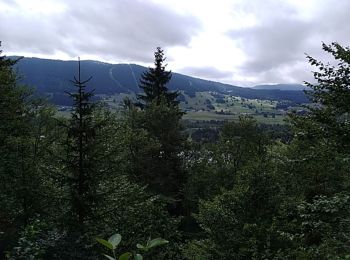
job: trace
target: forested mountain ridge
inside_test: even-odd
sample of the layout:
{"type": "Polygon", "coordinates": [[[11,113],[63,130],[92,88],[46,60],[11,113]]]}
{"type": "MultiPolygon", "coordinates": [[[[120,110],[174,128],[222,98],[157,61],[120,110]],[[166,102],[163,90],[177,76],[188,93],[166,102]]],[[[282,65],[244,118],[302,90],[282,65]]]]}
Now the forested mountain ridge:
{"type": "MultiPolygon", "coordinates": [[[[35,58],[22,58],[16,65],[21,78],[21,82],[30,86],[34,86],[39,94],[49,94],[53,99],[54,103],[59,104],[63,98],[64,91],[72,91],[72,86],[69,80],[72,78],[72,73],[77,69],[77,61],[70,61],[54,60],[35,58]]],[[[90,88],[95,90],[95,94],[105,94],[110,95],[120,93],[140,93],[141,91],[138,85],[142,74],[147,68],[134,64],[112,64],[89,60],[81,61],[82,68],[84,67],[83,75],[90,75],[93,77],[90,83],[90,88]]],[[[173,73],[169,86],[169,90],[181,90],[191,95],[197,92],[201,92],[210,91],[228,94],[245,98],[269,100],[289,100],[298,103],[303,103],[308,101],[305,95],[302,91],[274,89],[264,89],[246,88],[192,77],[177,73],[173,73]]]]}

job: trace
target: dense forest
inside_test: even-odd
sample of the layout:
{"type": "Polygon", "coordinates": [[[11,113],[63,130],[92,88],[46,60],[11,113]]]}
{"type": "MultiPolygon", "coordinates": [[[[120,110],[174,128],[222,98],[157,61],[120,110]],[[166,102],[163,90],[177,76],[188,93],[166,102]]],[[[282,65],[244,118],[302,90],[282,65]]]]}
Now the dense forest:
{"type": "Polygon", "coordinates": [[[287,128],[273,128],[260,125],[248,115],[219,126],[213,138],[204,138],[205,130],[196,139],[187,137],[182,119],[184,112],[179,108],[178,92],[169,90],[167,86],[173,74],[166,69],[164,51],[158,47],[154,56],[154,66],[143,73],[139,85],[143,92],[139,94],[137,103],[125,98],[122,115],[115,113],[94,98],[94,91],[88,88],[90,78],[81,78],[84,67],[72,71],[72,85],[75,90],[67,93],[74,105],[70,117],[59,117],[53,105],[35,96],[33,90],[20,84],[15,66],[20,61],[0,56],[0,259],[195,259],[350,259],[350,49],[333,43],[322,48],[336,60],[326,64],[307,55],[308,62],[315,67],[314,83],[307,83],[307,94],[310,100],[305,114],[289,113],[287,128]]]}
{"type": "MultiPolygon", "coordinates": [[[[39,95],[50,98],[49,102],[59,105],[72,104],[71,99],[62,91],[73,91],[73,86],[67,84],[72,76],[72,71],[76,70],[76,61],[68,61],[32,58],[23,57],[14,67],[20,71],[21,76],[20,83],[35,87],[36,93],[39,95]]],[[[171,92],[176,90],[193,97],[197,92],[214,92],[224,94],[228,94],[249,99],[258,99],[280,101],[288,100],[298,103],[304,103],[308,100],[302,91],[303,85],[282,84],[272,85],[262,85],[251,88],[235,86],[218,82],[205,80],[176,73],[172,73],[171,80],[167,83],[167,87],[171,92]]],[[[86,60],[82,60],[80,65],[84,68],[81,75],[93,75],[92,79],[87,87],[95,90],[96,98],[100,95],[131,94],[140,92],[139,82],[143,73],[148,68],[134,64],[112,64],[95,61],[86,60]]],[[[8,58],[18,58],[13,55],[8,58]]]]}

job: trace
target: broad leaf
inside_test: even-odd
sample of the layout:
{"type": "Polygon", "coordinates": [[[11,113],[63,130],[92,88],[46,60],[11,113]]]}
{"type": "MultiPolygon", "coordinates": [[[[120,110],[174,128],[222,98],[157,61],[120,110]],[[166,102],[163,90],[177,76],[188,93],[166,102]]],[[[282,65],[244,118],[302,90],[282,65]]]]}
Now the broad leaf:
{"type": "Polygon", "coordinates": [[[167,244],[169,241],[166,240],[161,238],[156,238],[152,240],[148,242],[148,243],[147,247],[150,248],[151,248],[165,244],[167,244]]]}
{"type": "Polygon", "coordinates": [[[143,260],[143,259],[142,255],[138,254],[137,253],[134,257],[134,260],[143,260]]]}
{"type": "Polygon", "coordinates": [[[110,260],[116,260],[114,258],[108,255],[104,254],[104,256],[110,260]]]}
{"type": "Polygon", "coordinates": [[[97,238],[96,240],[101,244],[110,249],[113,250],[113,245],[109,242],[103,239],[97,238]]]}
{"type": "Polygon", "coordinates": [[[122,238],[120,234],[115,234],[111,236],[108,240],[108,241],[111,245],[112,243],[113,249],[117,249],[116,248],[119,244],[120,243],[122,238]]]}
{"type": "Polygon", "coordinates": [[[120,256],[119,256],[118,260],[128,260],[132,257],[132,253],[128,252],[125,253],[120,256]]]}

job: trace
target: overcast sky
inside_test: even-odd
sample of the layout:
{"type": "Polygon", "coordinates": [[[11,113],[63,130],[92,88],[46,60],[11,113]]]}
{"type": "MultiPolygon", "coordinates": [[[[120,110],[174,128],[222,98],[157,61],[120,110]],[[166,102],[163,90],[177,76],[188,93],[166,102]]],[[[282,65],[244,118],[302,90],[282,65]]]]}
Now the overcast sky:
{"type": "Polygon", "coordinates": [[[150,66],[153,61],[153,53],[156,47],[160,46],[165,50],[169,69],[176,72],[207,79],[244,86],[267,83],[300,83],[311,78],[310,68],[306,61],[305,52],[314,57],[328,60],[321,48],[321,42],[330,43],[335,40],[345,46],[350,46],[350,0],[186,0],[0,0],[0,39],[5,54],[62,59],[76,59],[78,55],[83,59],[91,59],[115,63],[134,63],[150,66]]]}

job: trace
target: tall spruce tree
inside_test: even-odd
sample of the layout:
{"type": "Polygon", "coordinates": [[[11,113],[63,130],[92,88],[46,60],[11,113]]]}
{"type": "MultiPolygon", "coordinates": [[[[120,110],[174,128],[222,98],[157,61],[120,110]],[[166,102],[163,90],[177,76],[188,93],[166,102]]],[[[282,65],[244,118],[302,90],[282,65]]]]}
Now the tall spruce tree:
{"type": "Polygon", "coordinates": [[[153,68],[149,68],[149,70],[143,73],[142,77],[140,81],[140,88],[144,90],[145,95],[139,95],[138,99],[144,102],[146,106],[151,104],[150,103],[154,101],[159,105],[161,101],[162,96],[165,98],[166,102],[173,105],[177,105],[179,103],[176,99],[178,96],[178,92],[169,92],[167,85],[171,79],[171,71],[166,71],[166,65],[163,64],[166,59],[164,56],[164,51],[159,47],[157,47],[157,51],[154,54],[155,59],[154,63],[155,67],[153,68]]]}
{"type": "Polygon", "coordinates": [[[165,60],[164,53],[162,49],[158,47],[154,55],[155,59],[154,63],[155,67],[150,69],[142,75],[140,86],[145,92],[143,95],[139,95],[138,99],[142,102],[142,110],[136,113],[130,113],[134,116],[128,120],[133,123],[135,131],[146,130],[151,142],[153,142],[152,149],[148,150],[148,153],[141,155],[144,160],[134,160],[136,164],[141,164],[133,169],[140,169],[132,174],[140,182],[148,185],[149,189],[155,193],[163,195],[169,198],[173,203],[171,212],[175,214],[180,214],[180,201],[182,197],[184,178],[183,164],[181,156],[184,148],[185,139],[182,133],[181,119],[183,114],[178,105],[180,103],[176,100],[179,92],[173,92],[169,91],[167,85],[171,78],[171,72],[165,70],[166,65],[163,64],[165,60]]]}
{"type": "Polygon", "coordinates": [[[57,203],[61,212],[57,212],[57,216],[55,221],[59,223],[57,231],[63,238],[56,243],[55,248],[50,248],[50,257],[58,257],[58,259],[94,259],[93,246],[92,237],[96,236],[96,231],[101,223],[99,213],[99,209],[102,195],[99,189],[103,180],[103,171],[100,167],[101,155],[104,151],[99,145],[99,131],[102,126],[102,121],[96,118],[96,105],[92,99],[94,95],[94,90],[87,90],[87,83],[93,78],[91,77],[83,81],[82,77],[80,59],[78,61],[78,75],[71,81],[75,88],[75,92],[66,92],[73,100],[73,109],[69,119],[59,118],[61,134],[59,143],[52,152],[53,159],[51,165],[48,170],[57,189],[56,195],[53,199],[53,203],[57,203]]]}
{"type": "Polygon", "coordinates": [[[75,226],[83,230],[87,220],[91,218],[93,214],[93,209],[96,202],[96,191],[98,184],[98,176],[95,176],[96,161],[94,155],[96,143],[95,142],[96,132],[98,127],[93,118],[93,113],[95,105],[91,100],[94,91],[86,91],[86,83],[90,81],[91,77],[86,80],[81,80],[80,62],[79,58],[78,65],[78,78],[74,77],[73,83],[77,91],[74,93],[67,93],[72,97],[74,110],[71,114],[71,118],[66,126],[67,128],[67,156],[65,161],[67,173],[66,178],[70,189],[71,211],[71,219],[75,226]]]}

